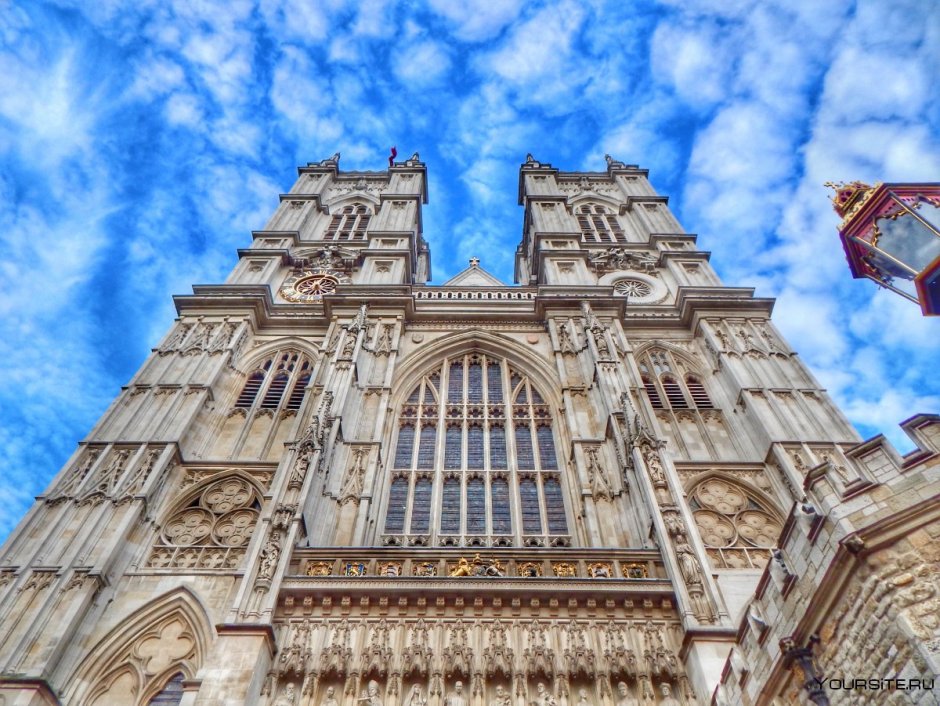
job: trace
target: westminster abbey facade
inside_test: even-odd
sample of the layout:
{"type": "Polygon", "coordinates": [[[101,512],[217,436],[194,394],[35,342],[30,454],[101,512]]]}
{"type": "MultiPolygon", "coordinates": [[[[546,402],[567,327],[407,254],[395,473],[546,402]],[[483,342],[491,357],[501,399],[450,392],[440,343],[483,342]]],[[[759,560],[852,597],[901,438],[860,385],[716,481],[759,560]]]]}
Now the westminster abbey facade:
{"type": "MultiPolygon", "coordinates": [[[[444,285],[431,286],[431,255],[422,234],[422,207],[427,201],[426,165],[416,155],[381,172],[341,172],[338,155],[305,167],[224,284],[201,286],[175,300],[180,317],[0,550],[0,705],[5,706],[233,706],[607,706],[708,704],[859,703],[859,692],[833,690],[812,677],[903,677],[926,684],[940,664],[939,418],[921,414],[904,423],[918,450],[902,457],[880,436],[864,443],[769,320],[773,302],[724,285],[639,168],[608,158],[604,172],[568,173],[529,157],[520,169],[518,194],[524,213],[513,287],[488,274],[477,258],[444,285]]],[[[890,697],[936,704],[936,690],[920,688],[890,697]]]]}

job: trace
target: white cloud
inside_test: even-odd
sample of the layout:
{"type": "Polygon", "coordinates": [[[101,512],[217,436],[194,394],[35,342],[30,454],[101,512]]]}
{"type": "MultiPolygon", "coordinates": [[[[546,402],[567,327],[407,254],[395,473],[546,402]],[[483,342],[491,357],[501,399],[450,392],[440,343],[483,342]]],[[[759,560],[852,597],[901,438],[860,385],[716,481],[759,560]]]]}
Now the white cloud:
{"type": "Polygon", "coordinates": [[[159,96],[163,96],[183,85],[185,81],[185,74],[182,68],[176,62],[163,58],[148,56],[141,64],[137,70],[133,83],[127,93],[132,97],[137,97],[147,100],[151,100],[159,96]]]}
{"type": "Polygon", "coordinates": [[[361,0],[355,5],[357,13],[351,28],[352,34],[358,37],[377,38],[389,38],[397,32],[397,24],[390,0],[361,0]]]}
{"type": "Polygon", "coordinates": [[[908,118],[915,116],[921,112],[930,96],[930,82],[920,62],[886,53],[876,53],[864,46],[847,46],[838,54],[827,74],[824,95],[831,105],[837,108],[847,121],[881,120],[895,117],[908,118]]]}
{"type": "Polygon", "coordinates": [[[395,53],[393,64],[393,70],[398,80],[408,87],[413,86],[422,87],[437,84],[449,73],[451,66],[451,61],[445,46],[438,42],[428,40],[405,45],[395,53]]]}
{"type": "Polygon", "coordinates": [[[465,0],[461,2],[454,2],[450,0],[430,0],[429,7],[448,21],[456,37],[462,41],[475,42],[487,40],[496,36],[509,24],[517,18],[523,5],[522,0],[465,0]]]}
{"type": "Polygon", "coordinates": [[[566,66],[573,40],[585,16],[585,11],[576,3],[564,2],[543,8],[526,21],[516,26],[507,40],[484,60],[486,67],[507,81],[517,84],[529,84],[528,91],[532,93],[545,92],[557,95],[558,90],[552,88],[550,84],[562,81],[566,84],[577,79],[570,66],[566,66]]]}
{"type": "Polygon", "coordinates": [[[286,40],[321,41],[329,34],[331,18],[322,4],[300,0],[262,0],[259,5],[262,15],[279,41],[286,40]]]}
{"type": "Polygon", "coordinates": [[[662,23],[655,29],[651,42],[651,63],[654,77],[672,86],[681,100],[696,108],[709,107],[723,100],[727,95],[731,86],[731,76],[734,70],[734,56],[723,46],[728,37],[721,37],[722,30],[713,23],[699,22],[692,28],[662,23]]]}

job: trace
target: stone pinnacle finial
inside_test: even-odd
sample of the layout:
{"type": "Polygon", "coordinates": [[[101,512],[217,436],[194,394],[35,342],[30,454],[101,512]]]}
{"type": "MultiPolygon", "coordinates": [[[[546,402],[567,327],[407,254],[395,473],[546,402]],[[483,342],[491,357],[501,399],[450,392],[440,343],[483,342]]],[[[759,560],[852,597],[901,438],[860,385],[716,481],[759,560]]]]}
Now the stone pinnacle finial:
{"type": "Polygon", "coordinates": [[[480,259],[476,257],[470,257],[469,262],[470,266],[475,268],[479,267],[480,261],[480,259]]]}

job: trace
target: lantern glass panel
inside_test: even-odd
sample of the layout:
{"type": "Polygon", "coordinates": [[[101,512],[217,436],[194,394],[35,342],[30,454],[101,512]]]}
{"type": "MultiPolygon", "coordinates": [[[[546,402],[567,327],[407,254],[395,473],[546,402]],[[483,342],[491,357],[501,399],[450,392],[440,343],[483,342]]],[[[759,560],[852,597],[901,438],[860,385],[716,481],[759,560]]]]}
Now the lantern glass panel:
{"type": "Polygon", "coordinates": [[[940,206],[936,205],[925,200],[921,199],[916,207],[915,212],[922,218],[927,221],[936,232],[940,233],[940,206]]]}
{"type": "MultiPolygon", "coordinates": [[[[879,249],[888,253],[918,273],[940,255],[940,236],[930,227],[907,211],[901,211],[895,217],[881,218],[875,222],[880,233],[876,244],[879,249]]],[[[938,220],[938,208],[929,203],[922,202],[917,214],[932,220],[938,220]]]]}

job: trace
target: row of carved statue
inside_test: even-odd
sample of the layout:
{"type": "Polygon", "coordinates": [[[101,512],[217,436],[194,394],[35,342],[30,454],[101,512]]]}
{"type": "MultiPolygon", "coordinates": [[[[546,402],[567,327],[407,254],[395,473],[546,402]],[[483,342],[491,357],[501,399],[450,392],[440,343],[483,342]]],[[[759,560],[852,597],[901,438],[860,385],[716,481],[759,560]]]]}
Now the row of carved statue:
{"type": "MultiPolygon", "coordinates": [[[[674,685],[667,681],[658,682],[659,699],[655,696],[652,682],[644,676],[638,679],[634,688],[624,680],[617,681],[615,691],[606,677],[591,683],[573,686],[565,677],[556,678],[551,686],[538,679],[531,688],[526,679],[518,675],[490,687],[483,675],[477,673],[470,677],[470,689],[465,689],[462,678],[455,679],[448,690],[441,674],[434,674],[427,684],[412,682],[410,688],[402,684],[399,675],[392,675],[383,686],[375,679],[368,679],[359,691],[355,683],[364,681],[356,676],[349,677],[344,685],[321,686],[316,675],[307,675],[300,686],[300,696],[294,682],[286,682],[277,694],[271,678],[265,686],[264,695],[273,696],[272,706],[296,706],[315,702],[319,706],[361,705],[366,706],[436,706],[510,706],[521,703],[531,706],[597,706],[604,703],[613,706],[637,706],[641,703],[663,706],[680,706],[680,702],[673,694],[674,685]],[[312,700],[319,690],[319,700],[312,700]]],[[[690,696],[687,679],[683,676],[678,682],[678,690],[690,696]]]]}
{"type": "Polygon", "coordinates": [[[653,621],[611,622],[564,620],[555,621],[535,620],[465,622],[461,619],[446,622],[381,618],[373,621],[322,621],[309,618],[282,624],[280,628],[280,647],[274,673],[281,677],[312,673],[327,675],[377,674],[383,677],[396,672],[406,676],[432,675],[441,670],[469,674],[478,672],[487,676],[524,674],[591,679],[603,674],[626,679],[635,679],[643,675],[662,680],[674,680],[682,674],[676,654],[670,647],[669,628],[678,626],[653,621]]]}

